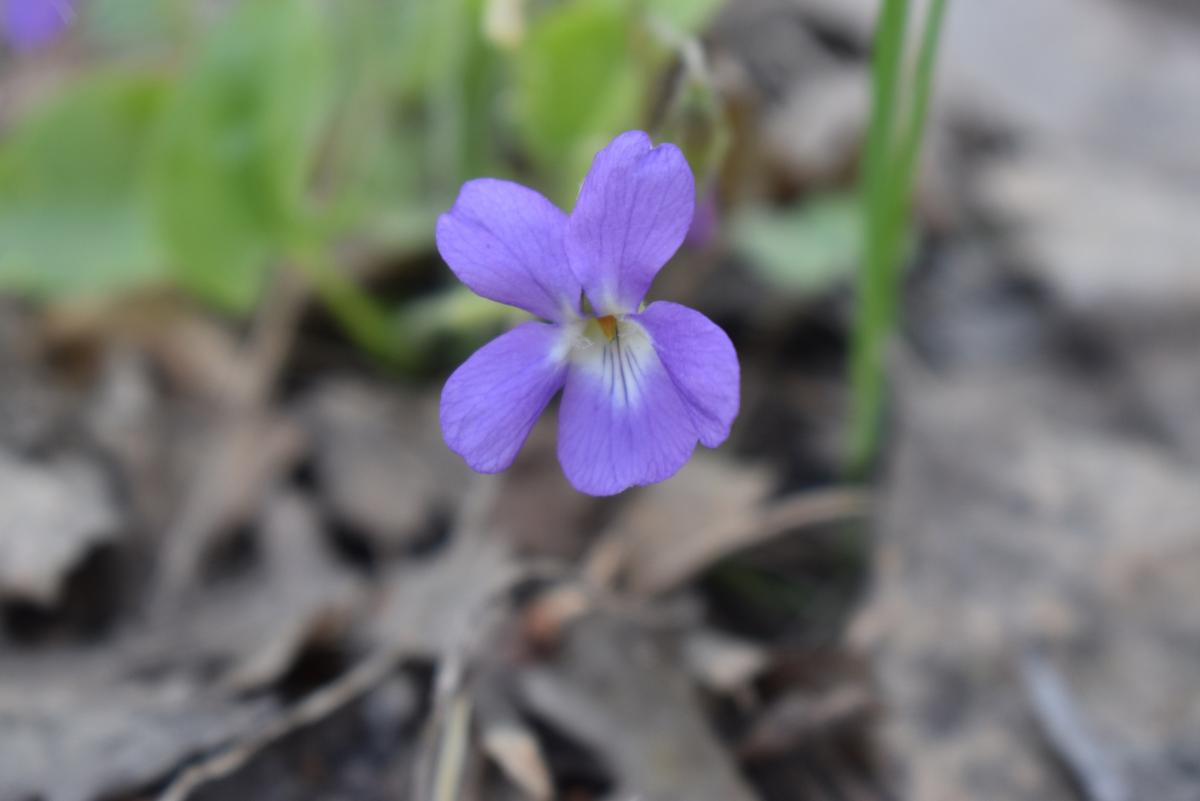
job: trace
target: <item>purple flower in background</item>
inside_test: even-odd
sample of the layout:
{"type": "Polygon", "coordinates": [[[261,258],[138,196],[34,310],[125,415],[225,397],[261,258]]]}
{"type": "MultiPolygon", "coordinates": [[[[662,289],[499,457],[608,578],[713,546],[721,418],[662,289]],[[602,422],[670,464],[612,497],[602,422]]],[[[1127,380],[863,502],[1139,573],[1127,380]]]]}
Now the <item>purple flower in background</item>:
{"type": "Polygon", "coordinates": [[[32,50],[48,44],[56,38],[74,17],[73,0],[0,0],[3,4],[3,32],[5,40],[16,50],[32,50]]]}
{"type": "Polygon", "coordinates": [[[739,368],[733,344],[721,329],[697,311],[669,302],[656,302],[638,310],[654,276],[680,246],[691,223],[695,202],[694,180],[681,151],[668,143],[654,148],[647,134],[637,131],[621,134],[596,156],[569,216],[533,190],[503,180],[481,179],[465,183],[454,206],[437,221],[438,250],[460,280],[480,296],[521,308],[549,322],[525,322],[476,351],[448,380],[441,399],[441,421],[445,442],[479,472],[497,472],[509,467],[539,416],[559,389],[563,390],[559,419],[558,457],[568,480],[580,491],[603,496],[671,477],[688,460],[697,442],[712,448],[725,441],[739,406],[739,368]],[[581,306],[581,294],[590,302],[590,311],[581,306]]]}

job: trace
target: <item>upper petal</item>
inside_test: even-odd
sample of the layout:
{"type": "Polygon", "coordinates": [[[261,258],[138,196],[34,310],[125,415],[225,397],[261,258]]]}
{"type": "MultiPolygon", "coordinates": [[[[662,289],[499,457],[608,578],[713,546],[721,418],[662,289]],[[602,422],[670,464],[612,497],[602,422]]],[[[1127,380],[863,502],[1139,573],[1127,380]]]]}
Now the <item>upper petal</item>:
{"type": "Polygon", "coordinates": [[[542,411],[564,382],[569,344],[568,332],[556,325],[531,321],[523,323],[479,349],[450,376],[442,392],[440,414],[443,435],[447,445],[477,471],[491,473],[509,467],[542,411]]]}
{"type": "Polygon", "coordinates": [[[567,314],[579,312],[580,286],[569,267],[564,246],[567,215],[538,193],[516,183],[495,179],[476,179],[464,184],[453,207],[438,218],[436,236],[439,252],[461,281],[481,296],[526,310],[545,319],[559,321],[567,314]]]}
{"type": "Polygon", "coordinates": [[[569,370],[560,407],[558,453],[565,475],[576,489],[594,495],[612,495],[635,485],[653,483],[670,477],[684,465],[695,448],[697,434],[691,415],[644,331],[625,321],[618,339],[576,357],[569,370]]]}
{"type": "Polygon", "coordinates": [[[658,357],[690,411],[701,443],[708,447],[715,447],[726,439],[739,407],[740,370],[736,353],[731,341],[722,329],[702,314],[682,305],[661,301],[650,304],[642,313],[633,316],[649,334],[658,357]]]}
{"type": "Polygon", "coordinates": [[[604,315],[635,311],[657,272],[679,248],[689,228],[695,205],[694,179],[685,157],[676,147],[667,143],[654,148],[648,135],[638,130],[621,134],[597,154],[584,181],[567,227],[566,248],[571,267],[594,307],[604,315]]]}

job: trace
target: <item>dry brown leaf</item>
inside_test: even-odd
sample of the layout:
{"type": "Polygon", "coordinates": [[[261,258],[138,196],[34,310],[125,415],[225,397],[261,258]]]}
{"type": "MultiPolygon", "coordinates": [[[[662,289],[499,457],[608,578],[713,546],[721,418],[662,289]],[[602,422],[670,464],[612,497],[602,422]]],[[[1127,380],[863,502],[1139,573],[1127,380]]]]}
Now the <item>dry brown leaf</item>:
{"type": "Polygon", "coordinates": [[[84,801],[131,792],[162,777],[189,757],[227,742],[249,730],[269,709],[264,702],[234,701],[179,678],[94,683],[76,670],[68,678],[55,673],[49,682],[38,673],[15,675],[9,670],[0,688],[0,799],[42,798],[46,801],[84,801]]]}
{"type": "Polygon", "coordinates": [[[1200,275],[1192,255],[1200,250],[1200,230],[1193,222],[1200,217],[1200,203],[1193,182],[1178,180],[1098,154],[1083,156],[1073,144],[1056,148],[1035,148],[998,162],[982,174],[980,188],[987,210],[1010,227],[1006,241],[1025,271],[1050,288],[1058,302],[1072,310],[1128,316],[1200,309],[1200,275]]]}
{"type": "MultiPolygon", "coordinates": [[[[1200,175],[1200,117],[1194,111],[1200,107],[1200,48],[1196,47],[1194,22],[1144,3],[1119,0],[1006,0],[1002,2],[959,3],[947,14],[938,71],[947,98],[953,98],[984,120],[1000,119],[1004,127],[1017,130],[1022,140],[1055,145],[1074,153],[1086,153],[1101,158],[1100,177],[1111,163],[1135,163],[1167,175],[1200,175]]],[[[1072,203],[1121,198],[1119,189],[1107,188],[1101,197],[1073,194],[1072,203]]]]}
{"type": "Polygon", "coordinates": [[[59,429],[68,407],[68,399],[64,390],[49,379],[38,339],[30,333],[33,325],[27,313],[9,301],[0,299],[0,413],[0,447],[9,448],[16,452],[26,452],[47,439],[59,429]]]}
{"type": "Polygon", "coordinates": [[[869,102],[869,82],[864,65],[857,63],[847,65],[838,63],[821,70],[794,85],[781,106],[768,116],[763,134],[763,145],[772,161],[804,183],[828,183],[840,176],[857,160],[859,147],[866,125],[869,102]]]}
{"type": "Polygon", "coordinates": [[[635,797],[643,801],[751,801],[755,796],[738,774],[725,748],[714,738],[697,704],[691,684],[649,636],[624,623],[593,616],[573,626],[558,657],[550,663],[521,672],[517,678],[524,704],[533,712],[603,756],[618,783],[616,798],[635,797]]]}
{"type": "Polygon", "coordinates": [[[489,622],[488,614],[504,601],[503,593],[522,572],[501,540],[496,538],[460,533],[446,548],[431,559],[401,564],[386,579],[382,602],[367,624],[369,636],[383,647],[401,649],[413,655],[434,658],[463,649],[476,641],[489,622]]]}
{"type": "MultiPolygon", "coordinates": [[[[768,474],[760,469],[739,467],[715,456],[700,453],[670,481],[648,487],[633,496],[610,525],[593,555],[612,562],[612,552],[619,554],[617,561],[635,592],[650,594],[671,585],[701,565],[709,563],[731,543],[698,542],[713,526],[724,525],[726,529],[742,527],[766,496],[770,488],[768,474]]],[[[609,566],[599,573],[612,573],[615,566],[609,566]]]]}
{"type": "Polygon", "coordinates": [[[552,417],[547,415],[535,426],[515,463],[502,477],[503,489],[499,492],[491,519],[495,527],[518,553],[568,560],[576,560],[586,548],[597,527],[596,512],[599,505],[597,499],[574,490],[564,478],[556,453],[557,427],[552,417]]]}
{"type": "Polygon", "coordinates": [[[483,751],[502,768],[507,777],[517,785],[531,801],[551,801],[554,791],[552,777],[543,757],[538,741],[528,729],[510,722],[486,726],[482,735],[483,751]]]}
{"type": "Polygon", "coordinates": [[[844,684],[820,693],[796,691],[779,698],[764,711],[738,749],[740,757],[748,761],[774,758],[786,755],[822,736],[826,736],[849,724],[860,721],[872,711],[874,701],[869,689],[858,684],[844,684]]]}
{"type": "Polygon", "coordinates": [[[207,556],[237,525],[253,517],[264,496],[282,474],[300,458],[306,444],[304,431],[289,419],[267,414],[233,415],[200,432],[195,439],[201,450],[192,461],[187,495],[182,501],[166,537],[159,577],[159,591],[165,603],[186,590],[199,572],[207,556]]]}
{"type": "Polygon", "coordinates": [[[122,532],[121,518],[107,489],[104,476],[96,465],[75,457],[64,457],[48,463],[36,463],[18,459],[0,450],[0,597],[15,598],[49,607],[58,600],[67,574],[96,546],[114,542],[122,532]]]}
{"type": "Polygon", "coordinates": [[[257,564],[250,572],[223,580],[215,586],[199,588],[179,607],[179,611],[161,621],[150,650],[167,649],[173,661],[188,664],[219,664],[222,668],[220,679],[226,686],[243,692],[267,686],[285,672],[308,643],[333,640],[350,625],[365,604],[365,589],[360,578],[339,563],[326,544],[313,508],[302,496],[284,492],[268,499],[257,530],[257,564]]]}
{"type": "Polygon", "coordinates": [[[593,555],[595,561],[612,561],[615,548],[632,592],[646,597],[671,590],[732,553],[805,526],[861,516],[866,510],[866,499],[857,491],[842,489],[817,490],[765,503],[769,482],[764,471],[727,462],[716,456],[698,456],[671,481],[647,488],[624,507],[593,555]]]}
{"type": "Polygon", "coordinates": [[[346,381],[331,381],[319,387],[306,402],[305,418],[313,437],[315,463],[322,499],[334,518],[358,530],[382,551],[402,549],[427,536],[434,517],[457,509],[470,482],[468,469],[443,444],[437,420],[437,405],[433,396],[406,395],[380,385],[346,381]]]}
{"type": "Polygon", "coordinates": [[[726,694],[733,694],[743,690],[769,666],[770,656],[767,650],[757,645],[711,629],[701,629],[686,636],[683,645],[683,659],[688,668],[702,685],[715,692],[726,694]]]}
{"type": "Polygon", "coordinates": [[[591,608],[591,600],[583,589],[574,585],[561,585],[541,594],[530,602],[522,611],[522,622],[523,638],[534,650],[544,652],[552,650],[560,642],[564,632],[571,624],[591,608]]]}
{"type": "MultiPolygon", "coordinates": [[[[1200,504],[1195,466],[1177,461],[1157,446],[1096,428],[1060,386],[1027,367],[1025,381],[981,370],[953,379],[904,382],[892,482],[881,505],[881,540],[876,562],[877,583],[863,630],[878,674],[881,702],[889,711],[885,742],[912,781],[908,788],[916,797],[988,797],[1037,800],[1076,798],[1037,731],[1016,666],[1030,644],[1039,644],[1069,685],[1100,746],[1131,785],[1134,798],[1185,799],[1194,794],[1196,780],[1179,766],[1200,757],[1200,698],[1189,643],[1200,641],[1193,600],[1200,571],[1200,504]]],[[[1094,384],[1090,394],[1116,403],[1116,394],[1094,384]]],[[[1060,378],[1054,363],[1041,368],[1060,378]]]]}

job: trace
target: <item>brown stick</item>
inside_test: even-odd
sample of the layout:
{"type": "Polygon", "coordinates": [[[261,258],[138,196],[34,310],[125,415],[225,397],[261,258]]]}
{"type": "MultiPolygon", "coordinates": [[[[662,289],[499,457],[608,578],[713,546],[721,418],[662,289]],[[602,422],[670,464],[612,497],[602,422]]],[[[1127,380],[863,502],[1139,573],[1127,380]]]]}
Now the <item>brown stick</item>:
{"type": "Polygon", "coordinates": [[[183,801],[204,784],[227,777],[245,765],[262,750],[299,729],[320,721],[343,708],[386,679],[404,658],[400,651],[380,653],[365,659],[357,666],[273,719],[249,737],[224,749],[185,769],[158,797],[158,801],[183,801]]]}

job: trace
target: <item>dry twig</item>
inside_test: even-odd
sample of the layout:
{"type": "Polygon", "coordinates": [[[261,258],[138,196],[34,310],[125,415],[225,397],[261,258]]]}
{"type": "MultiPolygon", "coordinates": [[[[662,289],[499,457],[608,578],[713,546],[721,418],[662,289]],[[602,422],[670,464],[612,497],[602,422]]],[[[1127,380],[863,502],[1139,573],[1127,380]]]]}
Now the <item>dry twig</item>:
{"type": "Polygon", "coordinates": [[[250,737],[206,758],[186,769],[161,793],[157,801],[184,801],[202,785],[227,777],[245,765],[262,750],[297,730],[325,719],[385,680],[398,666],[404,656],[400,651],[380,653],[368,658],[333,682],[318,690],[268,723],[250,737]]]}
{"type": "Polygon", "coordinates": [[[1050,747],[1070,772],[1088,801],[1130,801],[1131,795],[1124,779],[1087,728],[1084,720],[1062,676],[1046,658],[1034,650],[1029,650],[1023,656],[1021,662],[1021,675],[1037,721],[1050,747]]]}
{"type": "Polygon", "coordinates": [[[856,488],[833,487],[799,493],[754,507],[701,528],[682,538],[672,538],[670,548],[658,547],[658,543],[629,542],[626,532],[618,531],[595,547],[582,572],[594,583],[601,586],[613,584],[620,570],[627,570],[629,582],[635,594],[642,596],[663,594],[678,587],[712,564],[737,551],[759,545],[793,530],[863,517],[870,512],[869,494],[856,488]]]}

